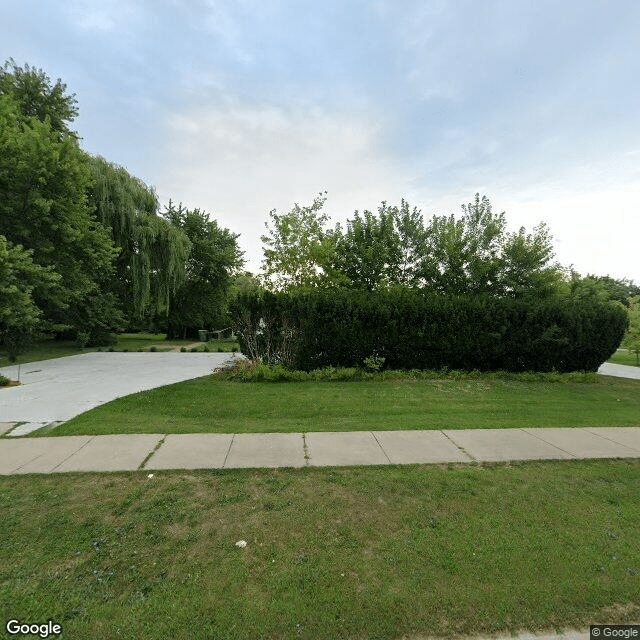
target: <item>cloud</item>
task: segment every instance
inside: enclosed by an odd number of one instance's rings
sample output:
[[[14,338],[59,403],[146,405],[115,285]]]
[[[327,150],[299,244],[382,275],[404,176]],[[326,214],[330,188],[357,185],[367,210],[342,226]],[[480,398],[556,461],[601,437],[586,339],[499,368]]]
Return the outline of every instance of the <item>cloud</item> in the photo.
[[[328,113],[318,107],[299,105],[285,107],[267,104],[249,104],[233,99],[223,106],[194,108],[169,115],[167,124],[169,136],[158,165],[160,195],[165,201],[168,197],[205,209],[231,230],[242,234],[241,243],[255,270],[261,259],[261,244],[259,240],[271,209],[288,210],[294,202],[309,203],[318,192],[327,190],[329,195],[326,210],[336,222],[352,215],[355,208],[374,207],[383,199],[400,198],[404,181],[388,162],[379,148],[379,130],[376,122],[362,115]]]

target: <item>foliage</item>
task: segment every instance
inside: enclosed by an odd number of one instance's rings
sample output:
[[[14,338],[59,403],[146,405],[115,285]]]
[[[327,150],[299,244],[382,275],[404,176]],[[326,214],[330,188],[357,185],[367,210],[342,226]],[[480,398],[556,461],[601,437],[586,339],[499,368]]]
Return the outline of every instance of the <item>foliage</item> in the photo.
[[[335,271],[342,274],[351,287],[371,290],[394,284],[417,286],[424,282],[425,272],[428,250],[428,232],[425,228],[422,216],[415,206],[412,211],[407,201],[402,200],[400,207],[389,206],[383,201],[376,216],[367,210],[361,215],[356,210],[353,219],[347,221],[347,225],[345,231],[337,224],[334,236],[336,247],[332,265]]]
[[[301,206],[295,203],[291,211],[285,214],[277,214],[275,209],[270,212],[271,224],[265,223],[268,234],[262,236],[264,259],[262,267],[266,284],[275,290],[284,290],[297,287],[314,287],[325,283],[329,277],[329,266],[334,249],[332,238],[325,229],[329,217],[321,211],[326,201],[326,192],[319,194],[310,206]]]
[[[542,223],[529,233],[523,228],[513,233],[507,232],[505,213],[495,214],[487,197],[476,194],[474,202],[462,206],[462,216],[434,216],[426,224],[420,211],[403,199],[398,207],[382,202],[376,214],[366,210],[361,214],[357,211],[344,228],[339,223],[332,232],[325,229],[328,217],[319,213],[326,197],[317,198],[312,207],[302,208],[297,205],[285,216],[272,215],[274,226],[271,238],[263,236],[266,246],[264,267],[271,289],[284,290],[301,286],[312,287],[320,285],[341,286],[371,291],[400,286],[456,295],[485,293],[506,297],[549,296],[559,291],[564,272],[553,260],[552,238],[547,227]]]
[[[0,375],[0,386],[6,386],[10,385],[11,381],[10,379],[2,375]]]
[[[130,309],[134,317],[140,318],[148,311],[155,313],[167,313],[172,296],[187,277],[185,268],[191,245],[185,233],[178,227],[158,215],[158,202],[155,193],[139,179],[129,174],[125,169],[98,157],[91,157],[88,162],[91,169],[92,181],[88,196],[98,218],[110,231],[112,239],[119,249],[116,265],[117,277],[113,279],[112,289],[125,309]]]
[[[499,298],[487,295],[465,296],[442,296],[404,289],[372,292],[336,289],[279,293],[248,294],[235,302],[232,313],[242,352],[252,359],[307,371],[328,366],[359,367],[372,353],[384,359],[384,367],[394,369],[441,369],[529,371],[593,371],[615,351],[626,329],[627,319],[623,308],[616,304],[555,297],[545,300]]]
[[[634,284],[632,280],[624,279],[615,279],[609,276],[598,276],[590,274],[584,277],[580,276],[577,272],[572,271],[569,283],[572,295],[584,298],[596,298],[602,300],[608,300],[617,301],[627,307],[629,306],[631,297],[640,296],[640,287]]]
[[[597,383],[601,381],[601,377],[594,373],[574,372],[567,373],[549,372],[520,372],[497,371],[491,372],[452,370],[448,369],[432,370],[413,369],[409,370],[385,370],[351,367],[326,367],[309,371],[295,370],[288,369],[279,364],[271,365],[262,362],[245,359],[238,359],[214,370],[213,379],[243,382],[338,382],[383,381],[450,380],[503,380],[525,382],[572,383]]]
[[[41,313],[33,299],[33,291],[37,288],[45,289],[56,285],[60,277],[49,268],[40,267],[32,261],[32,251],[25,250],[20,245],[14,246],[0,234],[0,346],[8,351],[12,358],[19,354],[30,342],[40,323]]]
[[[233,272],[243,265],[243,252],[239,249],[237,241],[238,235],[218,226],[217,221],[209,219],[209,215],[200,209],[188,210],[180,205],[176,207],[170,202],[163,215],[172,227],[182,232],[189,241],[191,248],[186,265],[186,277],[177,290],[170,304],[167,322],[167,336],[184,338],[188,335],[197,335],[197,330],[207,327],[221,328],[228,325],[227,310],[227,300]]]
[[[636,358],[636,364],[640,365],[640,296],[634,296],[629,299],[629,306],[628,310],[629,324],[627,332],[623,340],[622,345],[627,348],[631,352],[635,354]]]
[[[27,64],[23,67],[19,67],[11,57],[0,69],[0,95],[12,95],[16,101],[20,118],[24,122],[28,122],[33,116],[43,123],[48,120],[52,131],[67,134],[72,134],[68,125],[78,116],[77,102],[74,94],[70,95],[66,93],[66,86],[59,78],[54,85],[43,70],[31,67]]]
[[[105,228],[92,217],[86,201],[86,192],[90,179],[89,169],[75,137],[65,131],[54,131],[49,116],[42,120],[20,113],[16,96],[0,93],[0,195],[0,233],[10,241],[32,251],[33,262],[57,273],[60,277],[54,286],[33,288],[33,299],[51,326],[78,327],[99,316],[101,323],[115,325],[118,321],[117,309],[101,300],[99,309],[94,308],[103,284],[111,278],[116,251]]]

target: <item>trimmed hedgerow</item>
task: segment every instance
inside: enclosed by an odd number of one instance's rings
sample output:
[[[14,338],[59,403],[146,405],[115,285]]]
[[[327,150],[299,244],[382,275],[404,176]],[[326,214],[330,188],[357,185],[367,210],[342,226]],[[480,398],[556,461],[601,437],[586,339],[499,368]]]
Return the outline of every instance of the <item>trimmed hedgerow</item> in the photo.
[[[303,371],[333,367],[362,367],[365,362],[377,362],[384,369],[515,371],[595,371],[619,346],[628,322],[625,311],[618,304],[567,298],[517,300],[484,296],[452,296],[432,295],[412,290],[394,290],[375,292],[340,290],[320,290],[288,293],[253,292],[239,297],[233,306],[234,328],[243,352],[250,358]]]

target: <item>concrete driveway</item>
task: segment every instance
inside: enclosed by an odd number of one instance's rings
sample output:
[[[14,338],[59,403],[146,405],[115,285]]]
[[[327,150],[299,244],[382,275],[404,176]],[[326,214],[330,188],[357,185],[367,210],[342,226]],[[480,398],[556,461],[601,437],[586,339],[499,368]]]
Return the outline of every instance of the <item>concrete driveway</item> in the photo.
[[[54,422],[65,421],[92,408],[122,396],[206,375],[235,356],[229,353],[147,353],[101,353],[97,352],[24,364],[20,369],[20,386],[0,389],[0,423],[24,422],[42,425]],[[0,368],[0,373],[12,379],[17,379],[17,365]],[[21,429],[21,433],[27,433],[29,429]]]
[[[608,363],[604,363],[598,368],[598,373],[604,375],[634,379],[640,379],[640,367]]]

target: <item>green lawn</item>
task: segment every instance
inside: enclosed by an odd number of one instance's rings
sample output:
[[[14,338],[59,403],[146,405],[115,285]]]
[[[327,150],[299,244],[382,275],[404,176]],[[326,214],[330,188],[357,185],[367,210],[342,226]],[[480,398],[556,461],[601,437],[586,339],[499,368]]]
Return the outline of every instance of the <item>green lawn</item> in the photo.
[[[631,366],[639,366],[638,364],[636,355],[627,351],[618,351],[606,362]]]
[[[5,617],[29,621],[54,620],[62,625],[64,637],[192,640],[216,638],[389,639],[583,628],[592,623],[624,623],[640,618],[640,509],[640,461],[577,461],[455,467],[422,466],[375,468],[176,472],[97,474],[65,474],[0,478],[0,505],[4,520],[0,532],[0,607]],[[243,550],[234,545],[241,538],[248,543]]]
[[[38,430],[33,436],[48,435],[138,433],[346,431],[363,430],[613,426],[640,426],[640,381],[600,377],[594,382],[531,382],[483,379],[344,382],[248,383],[220,381],[208,376],[120,398],[91,410],[51,430]]]

